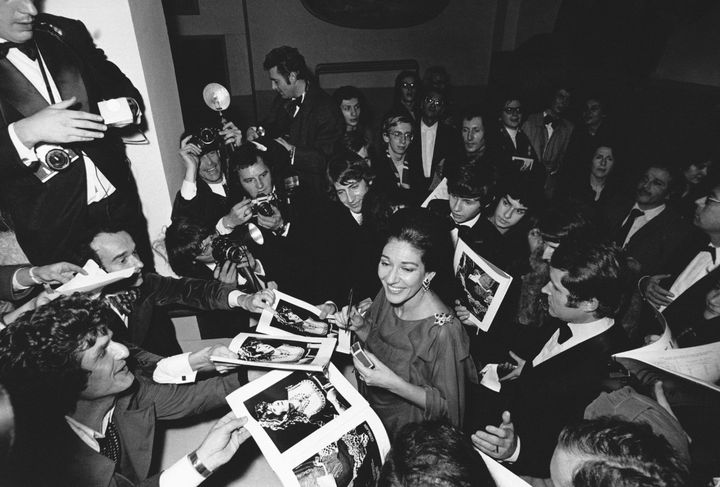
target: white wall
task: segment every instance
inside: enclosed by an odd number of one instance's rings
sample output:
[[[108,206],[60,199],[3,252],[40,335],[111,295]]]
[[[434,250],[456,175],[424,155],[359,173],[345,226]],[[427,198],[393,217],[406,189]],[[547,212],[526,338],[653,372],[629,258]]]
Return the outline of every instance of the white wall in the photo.
[[[110,60],[119,66],[139,90],[145,102],[148,129],[145,134],[150,143],[146,145],[127,145],[127,152],[148,223],[151,241],[160,238],[164,228],[170,221],[171,203],[183,177],[182,167],[176,155],[179,135],[183,132],[182,120],[173,65],[161,0],[44,0],[44,11],[53,14],[83,20],[95,41],[96,45],[104,50]],[[163,259],[156,256],[155,263],[158,271],[166,274],[170,271]]]

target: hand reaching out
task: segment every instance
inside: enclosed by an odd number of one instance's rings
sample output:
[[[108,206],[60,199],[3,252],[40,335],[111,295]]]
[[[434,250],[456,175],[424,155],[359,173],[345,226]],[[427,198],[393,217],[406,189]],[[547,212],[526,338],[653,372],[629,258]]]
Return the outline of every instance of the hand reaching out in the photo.
[[[107,127],[103,122],[101,115],[69,109],[77,103],[76,96],[71,98],[49,106],[30,116],[15,122],[14,129],[19,139],[26,147],[31,148],[40,143],[58,144],[90,141],[104,137]]]
[[[507,459],[513,456],[517,447],[518,438],[514,431],[514,426],[511,420],[511,415],[509,411],[503,411],[501,424],[497,427],[489,425],[485,427],[485,431],[478,430],[471,436],[471,440],[474,446],[484,453],[496,459],[503,460]]]

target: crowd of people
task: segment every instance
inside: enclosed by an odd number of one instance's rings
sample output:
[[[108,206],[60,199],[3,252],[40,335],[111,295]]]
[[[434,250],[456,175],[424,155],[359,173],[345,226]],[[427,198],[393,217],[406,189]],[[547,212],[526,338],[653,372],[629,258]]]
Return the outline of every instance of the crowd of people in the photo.
[[[494,485],[477,452],[499,461],[535,486],[660,486],[705,485],[718,475],[720,424],[707,395],[646,373],[641,379],[619,371],[611,355],[641,346],[657,337],[660,314],[682,348],[719,341],[720,185],[711,148],[693,147],[683,160],[626,161],[629,139],[610,116],[608,98],[595,93],[579,101],[571,84],[553,85],[542,111],[525,113],[522,94],[500,89],[484,106],[470,106],[453,97],[448,73],[440,67],[398,73],[393,105],[375,119],[361,90],[351,85],[323,92],[297,48],[282,46],[270,51],[262,64],[277,95],[268,115],[242,131],[233,122],[181,137],[177,156],[185,170],[163,243],[176,279],[153,273],[152,255],[139,200],[120,139],[122,127],[107,126],[95,107],[98,100],[132,96],[142,112],[142,100],[130,81],[95,47],[81,22],[38,13],[31,0],[14,0],[0,4],[0,70],[8,82],[0,84],[0,164],[5,170],[0,186],[0,208],[29,262],[0,267],[0,298],[16,304],[3,311],[0,343],[0,478],[9,485],[197,485],[230,459],[249,435],[232,412],[217,422],[201,445],[162,473],[150,470],[156,421],[190,416],[223,406],[225,395],[248,381],[247,371],[213,366],[210,355],[235,356],[222,345],[182,354],[170,315],[196,313],[202,337],[231,337],[248,329],[253,316],[273,305],[276,289],[319,307],[318,334],[327,332],[327,320],[352,331],[371,362],[353,361],[358,387],[382,421],[393,443],[378,485]],[[488,332],[475,330],[453,271],[453,251],[459,241],[514,278]],[[132,269],[132,276],[95,293],[60,296],[51,287],[71,279],[89,259],[108,272]],[[53,149],[69,160],[64,167],[47,154]]]

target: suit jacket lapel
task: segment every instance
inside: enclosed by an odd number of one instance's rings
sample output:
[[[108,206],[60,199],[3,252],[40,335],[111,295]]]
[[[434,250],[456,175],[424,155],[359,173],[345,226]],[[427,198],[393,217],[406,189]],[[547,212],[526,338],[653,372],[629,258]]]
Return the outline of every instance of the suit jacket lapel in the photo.
[[[36,36],[36,41],[45,62],[63,100],[75,96],[78,101],[78,109],[83,111],[92,112],[90,105],[89,107],[88,95],[79,66],[81,66],[81,60],[77,58],[73,52],[56,40],[40,32]],[[58,102],[62,100],[55,100]]]
[[[130,398],[126,396],[120,399],[114,415],[115,422],[121,438],[123,471],[128,473],[128,465],[137,476],[136,482],[148,477],[152,455],[155,431],[154,407],[146,407],[141,409],[127,410]]]
[[[652,231],[657,227],[663,224],[667,218],[668,212],[667,206],[661,213],[641,227],[629,240],[628,243],[629,246],[636,238],[642,238],[644,234],[648,233]]]
[[[32,84],[22,74],[11,62],[3,58],[0,62],[0,95],[24,117],[27,117],[39,111],[48,106],[48,103]],[[13,122],[8,119],[8,123]]]

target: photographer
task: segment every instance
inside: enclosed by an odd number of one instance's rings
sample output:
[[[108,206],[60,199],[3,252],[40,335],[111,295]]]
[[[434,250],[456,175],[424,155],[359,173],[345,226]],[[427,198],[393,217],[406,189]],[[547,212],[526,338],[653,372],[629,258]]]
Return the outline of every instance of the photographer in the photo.
[[[327,226],[329,211],[327,204],[302,184],[288,193],[285,188],[274,184],[276,176],[284,172],[287,161],[278,156],[288,153],[277,148],[271,140],[264,152],[254,143],[242,145],[230,158],[229,175],[231,187],[238,187],[245,198],[234,206],[217,227],[220,234],[228,234],[238,229],[244,230],[249,222],[258,226],[263,238],[263,244],[250,243],[250,248],[253,254],[261,260],[267,272],[273,276],[282,291],[310,302],[322,302],[331,295],[336,282],[333,253],[339,246],[334,235]]]
[[[245,247],[226,236],[219,236],[212,227],[192,219],[183,217],[175,220],[166,230],[165,241],[169,264],[178,276],[212,280],[215,279],[224,283],[236,285],[240,289],[251,293],[267,287],[276,288],[275,282],[265,283],[265,276],[262,266]],[[214,310],[195,313],[202,338],[232,337],[243,331],[248,331],[248,314],[242,310]]]
[[[140,94],[127,77],[96,47],[90,34],[82,23],[75,20],[38,13],[33,1],[12,2],[0,12],[0,38],[13,43],[0,66],[0,104],[2,111],[0,124],[0,205],[7,209],[15,224],[18,241],[31,262],[40,265],[72,259],[74,251],[93,226],[114,221],[130,231],[138,245],[138,251],[145,262],[151,267],[152,255],[145,221],[119,131],[99,114],[98,102],[105,100],[133,98],[136,108],[136,123],[143,109]],[[46,156],[54,148],[59,157],[75,153],[64,169],[52,170],[53,160]]]
[[[203,128],[196,134],[190,134],[182,139],[178,153],[185,168],[185,173],[182,185],[175,199],[172,215],[173,220],[179,217],[190,217],[214,225],[231,207],[232,199],[227,186],[226,171],[227,164],[226,160],[227,146],[236,147],[242,143],[242,132],[231,122],[227,122],[221,130],[213,128]]]

